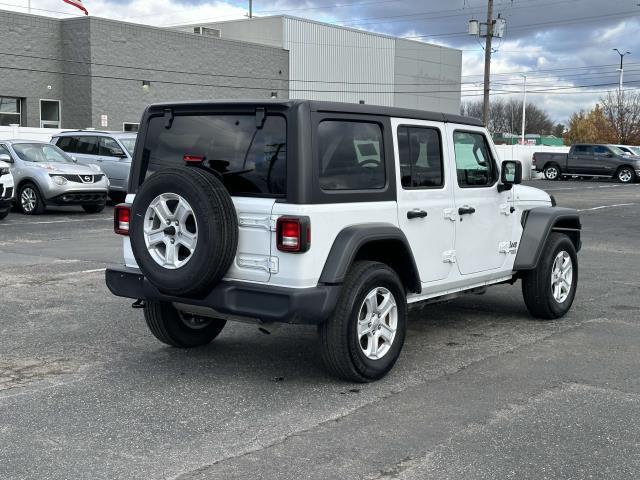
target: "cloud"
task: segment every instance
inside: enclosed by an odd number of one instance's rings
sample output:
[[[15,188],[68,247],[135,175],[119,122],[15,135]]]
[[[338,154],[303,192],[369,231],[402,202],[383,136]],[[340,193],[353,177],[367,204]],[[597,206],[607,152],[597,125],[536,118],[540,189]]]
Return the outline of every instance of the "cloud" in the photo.
[[[625,84],[630,88],[640,87],[640,37],[636,34],[640,29],[638,0],[495,0],[495,12],[507,19],[506,36],[501,40],[496,39],[492,65],[492,81],[497,95],[508,95],[501,90],[512,90],[514,95],[522,95],[522,76],[505,74],[512,72],[526,72],[531,89],[527,99],[546,109],[556,121],[564,121],[573,111],[593,106],[606,89],[616,88],[618,56],[611,48],[618,48],[634,52],[625,61]],[[254,3],[255,15],[290,14],[398,36],[404,36],[463,50],[463,82],[467,83],[463,90],[481,91],[484,53],[478,41],[466,34],[468,20],[472,18],[482,20],[486,13],[486,0],[415,1],[411,0],[264,0]],[[248,1],[164,0],[84,0],[91,15],[159,26],[245,18]],[[62,17],[82,14],[60,0],[38,0],[37,8],[33,13]],[[6,9],[21,11],[26,9],[2,5]],[[592,87],[592,94],[583,86],[606,84]],[[19,0],[3,0],[24,6]]]

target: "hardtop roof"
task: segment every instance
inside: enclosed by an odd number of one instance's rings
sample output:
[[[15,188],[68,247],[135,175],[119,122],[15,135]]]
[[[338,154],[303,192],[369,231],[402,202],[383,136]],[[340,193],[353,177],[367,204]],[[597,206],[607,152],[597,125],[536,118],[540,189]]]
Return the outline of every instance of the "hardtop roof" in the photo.
[[[373,105],[310,100],[292,99],[283,100],[273,99],[254,99],[252,100],[211,100],[158,103],[150,105],[150,109],[160,110],[175,107],[185,107],[192,106],[201,108],[208,106],[253,106],[276,106],[289,109],[305,104],[314,112],[325,112],[405,118],[420,120],[446,122],[477,126],[483,126],[482,121],[476,118],[446,113],[404,108]]]

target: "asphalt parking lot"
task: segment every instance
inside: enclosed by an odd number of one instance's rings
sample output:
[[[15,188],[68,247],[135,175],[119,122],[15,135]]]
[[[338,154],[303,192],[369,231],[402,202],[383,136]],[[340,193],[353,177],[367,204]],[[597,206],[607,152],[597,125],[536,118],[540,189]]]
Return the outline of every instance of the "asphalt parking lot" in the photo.
[[[532,182],[528,184],[547,189],[561,205],[581,209],[584,230],[580,264],[580,283],[573,309],[562,321],[536,322],[528,316],[518,285],[495,287],[482,296],[471,296],[413,311],[404,351],[392,374],[378,383],[362,385],[346,384],[326,375],[320,362],[314,327],[284,326],[268,337],[249,324],[230,324],[209,347],[186,351],[165,347],[148,333],[140,311],[131,309],[129,300],[113,297],[104,286],[104,267],[121,261],[121,239],[112,234],[111,208],[99,215],[59,210],[34,218],[12,213],[0,228],[0,478],[184,479],[283,478],[455,479],[638,478],[640,468],[640,186],[604,182]]]

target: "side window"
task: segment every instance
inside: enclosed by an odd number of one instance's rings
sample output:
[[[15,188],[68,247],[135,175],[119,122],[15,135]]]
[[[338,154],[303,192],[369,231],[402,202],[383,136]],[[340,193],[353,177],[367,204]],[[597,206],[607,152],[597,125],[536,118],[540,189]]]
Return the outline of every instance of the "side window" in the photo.
[[[99,155],[99,141],[98,137],[81,136],[77,138],[77,142],[76,153],[80,154]]]
[[[593,150],[595,155],[602,156],[604,156],[611,152],[610,151],[607,147],[603,146],[595,146]]]
[[[411,188],[422,188],[441,187],[443,183],[443,168],[440,133],[438,129],[422,127],[412,127],[400,126],[398,130],[399,155],[402,187],[406,189]]]
[[[107,137],[101,137],[99,147],[99,154],[103,156],[108,156],[121,157],[124,153],[122,149],[114,139]]]
[[[496,176],[496,170],[486,138],[482,133],[454,131],[454,143],[456,164],[458,183],[460,187],[478,187],[489,186],[494,183]]]
[[[318,136],[320,171],[319,180],[322,190],[353,190],[380,189],[384,188],[386,181],[382,131],[379,124],[364,122],[327,120],[320,123],[318,129]]]
[[[591,147],[586,145],[576,145],[574,148],[574,154],[581,155],[587,155],[591,153]]]
[[[75,137],[66,136],[64,137],[59,137],[57,140],[56,145],[61,149],[66,152],[72,153],[76,152],[77,141]]]

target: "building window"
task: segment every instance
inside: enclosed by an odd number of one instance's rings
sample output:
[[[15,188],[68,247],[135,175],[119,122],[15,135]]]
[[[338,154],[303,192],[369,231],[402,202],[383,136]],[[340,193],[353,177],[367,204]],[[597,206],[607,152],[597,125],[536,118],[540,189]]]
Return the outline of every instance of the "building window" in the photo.
[[[139,130],[139,123],[127,122],[123,122],[123,131],[126,132],[138,132]]]
[[[14,124],[21,125],[21,99],[12,97],[0,97],[0,126],[8,126]]]
[[[60,100],[40,100],[40,128],[60,128],[61,123],[60,106]]]

